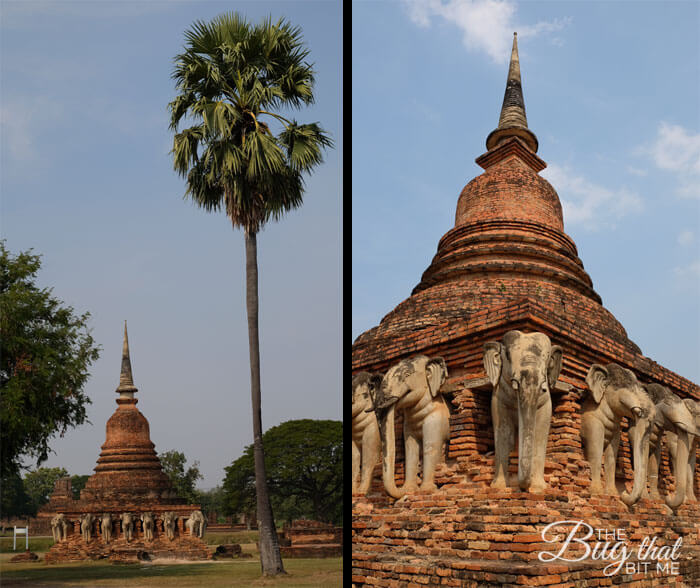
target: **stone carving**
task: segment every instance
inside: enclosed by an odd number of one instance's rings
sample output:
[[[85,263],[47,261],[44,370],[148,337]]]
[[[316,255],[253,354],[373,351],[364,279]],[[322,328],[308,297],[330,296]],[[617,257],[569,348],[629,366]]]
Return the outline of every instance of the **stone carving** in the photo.
[[[102,536],[105,543],[110,543],[112,536],[112,517],[110,513],[104,513],[100,519]]]
[[[382,469],[384,486],[388,494],[395,498],[402,498],[407,492],[418,490],[417,478],[422,441],[423,459],[421,490],[428,491],[436,490],[434,475],[437,464],[444,460],[445,447],[449,437],[449,410],[439,390],[447,377],[447,367],[442,357],[428,358],[422,354],[410,359],[406,359],[389,369],[382,380],[381,386],[372,401],[377,415],[382,443]],[[394,427],[395,409],[403,410],[403,425],[405,449],[405,483],[399,489],[395,483],[395,432]]]
[[[122,523],[122,531],[125,538],[126,542],[130,542],[133,538],[134,522],[134,516],[130,513],[123,513],[119,516]]]
[[[656,499],[660,498],[658,490],[658,476],[661,453],[661,438],[667,430],[667,444],[672,457],[674,474],[676,481],[676,487],[674,497],[666,495],[665,502],[670,508],[675,509],[682,503],[686,495],[688,482],[692,493],[693,480],[687,476],[687,471],[690,461],[690,450],[694,443],[695,436],[700,434],[700,428],[696,427],[694,415],[691,411],[691,406],[665,387],[655,383],[644,386],[655,405],[656,415],[650,438],[650,449],[648,469],[648,473],[651,497]]]
[[[191,535],[201,538],[204,536],[204,532],[206,527],[206,519],[200,509],[192,512],[191,516],[187,519],[185,524]]]
[[[95,519],[95,517],[90,513],[85,513],[80,519],[80,525],[82,537],[85,543],[89,543],[92,533],[92,525]]]
[[[166,536],[170,541],[174,540],[175,534],[175,528],[177,517],[174,512],[168,511],[163,514],[163,523],[164,529]]]
[[[521,489],[540,493],[545,487],[544,465],[552,408],[550,391],[556,384],[562,365],[562,348],[553,344],[544,333],[523,333],[515,330],[505,333],[501,342],[494,341],[484,344],[484,364],[487,375],[494,388],[491,400],[491,407],[495,446],[495,475],[491,487],[506,488],[509,454],[514,448],[517,434],[518,460],[518,483]]]
[[[144,536],[145,540],[149,542],[153,541],[153,533],[155,521],[152,513],[146,512],[141,515],[141,520],[143,524],[143,528]]]
[[[373,409],[373,399],[381,384],[382,376],[378,374],[370,374],[366,372],[361,372],[352,378],[352,493],[366,494],[370,486],[374,467],[378,463],[381,453],[381,444],[376,414]]]
[[[691,501],[697,501],[694,489],[694,474],[696,466],[696,459],[697,450],[700,446],[700,433],[689,439],[690,452],[688,463],[688,480],[686,483],[686,500]],[[693,416],[695,427],[700,432],[700,400],[695,401],[691,399],[685,399],[684,402],[691,412]]]
[[[64,514],[60,513],[51,518],[51,527],[54,540],[56,543],[64,541],[66,539],[68,526],[68,522],[66,519]]]
[[[620,497],[626,505],[632,505],[641,497],[646,481],[646,472],[648,461],[650,435],[656,412],[654,404],[633,372],[616,364],[601,365],[593,364],[587,373],[586,380],[590,393],[582,407],[581,435],[585,446],[585,455],[590,465],[592,478],[591,493],[598,494],[603,492],[601,481],[601,459],[605,456],[605,494],[618,495],[615,480],[615,471],[620,438],[621,418],[627,417],[630,423],[628,431],[634,466],[634,483],[631,493],[624,491]]]

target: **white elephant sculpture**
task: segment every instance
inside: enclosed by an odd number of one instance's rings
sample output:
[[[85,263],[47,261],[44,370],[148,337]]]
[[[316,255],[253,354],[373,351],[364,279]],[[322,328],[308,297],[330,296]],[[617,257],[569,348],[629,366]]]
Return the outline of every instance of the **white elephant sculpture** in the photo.
[[[175,529],[176,525],[177,517],[174,512],[168,511],[163,514],[163,525],[166,536],[168,540],[173,541],[175,537]]]
[[[153,542],[153,534],[155,521],[152,513],[146,512],[141,515],[141,519],[143,526],[144,537],[147,542]]]
[[[185,524],[189,531],[191,536],[195,536],[201,538],[203,538],[206,527],[206,519],[203,514],[200,510],[195,510],[197,511],[193,511],[189,518],[186,520]]]
[[[691,399],[684,399],[683,402],[691,413],[695,427],[698,433],[688,435],[688,443],[689,453],[686,466],[687,478],[684,485],[685,491],[685,497],[687,501],[697,501],[694,489],[697,447],[700,446],[700,401],[695,401]],[[680,437],[670,432],[666,433],[667,444],[673,463],[683,463],[682,455],[684,451],[683,443],[679,444]],[[675,472],[679,470],[674,470],[674,475],[678,475]]]
[[[122,525],[122,531],[124,536],[127,543],[131,541],[133,537],[134,525],[134,516],[130,513],[121,513],[120,518]]]
[[[90,513],[85,513],[80,519],[80,524],[81,532],[83,540],[87,543],[91,540],[92,532],[92,525],[95,519],[95,517]]]
[[[545,489],[544,470],[546,449],[552,413],[551,390],[555,387],[562,365],[562,348],[553,344],[544,333],[525,333],[513,330],[505,333],[501,341],[487,342],[484,346],[484,364],[486,373],[493,387],[491,402],[495,455],[494,459],[495,473],[491,487],[504,489],[507,485],[508,460],[517,438],[518,458],[518,484],[522,490],[540,492]]]
[[[376,413],[373,408],[373,400],[382,382],[382,376],[378,374],[370,374],[366,372],[360,372],[352,378],[352,493],[366,494],[371,484],[374,467],[379,461],[381,454],[381,443]]]
[[[615,471],[619,446],[621,419],[626,416],[630,421],[628,432],[634,465],[634,483],[631,493],[624,491],[620,498],[626,505],[631,505],[638,501],[646,484],[646,472],[648,463],[650,436],[656,414],[655,405],[633,372],[616,364],[601,365],[592,364],[585,379],[590,391],[582,407],[581,431],[586,457],[590,465],[592,479],[591,494],[599,494],[603,492],[601,481],[601,462],[604,454],[605,462],[605,494],[618,495],[615,480]]]
[[[100,520],[102,536],[105,543],[110,543],[112,536],[112,517],[110,513],[104,513]]]
[[[666,496],[665,501],[670,508],[675,509],[683,502],[687,494],[691,496],[693,492],[693,479],[687,475],[691,460],[695,454],[693,447],[696,436],[700,435],[700,423],[696,424],[691,400],[684,401],[665,387],[656,383],[646,385],[645,388],[655,405],[656,415],[650,438],[650,450],[648,468],[648,474],[651,498],[660,499],[658,488],[658,476],[661,454],[661,438],[666,430],[667,444],[671,455],[676,486],[674,497]]]
[[[51,526],[53,538],[56,543],[64,541],[66,539],[68,526],[68,522],[66,519],[64,514],[60,513],[51,518]]]
[[[428,358],[422,354],[402,361],[387,371],[373,401],[378,420],[382,442],[382,470],[384,486],[388,494],[395,498],[401,498],[408,492],[418,490],[417,482],[421,448],[423,453],[422,479],[420,488],[423,492],[437,489],[434,479],[436,466],[444,460],[446,444],[449,439],[449,409],[439,390],[447,377],[447,367],[442,357]],[[396,409],[403,411],[403,426],[405,450],[405,482],[399,489],[396,485],[394,474],[395,468],[395,437],[394,422]]]

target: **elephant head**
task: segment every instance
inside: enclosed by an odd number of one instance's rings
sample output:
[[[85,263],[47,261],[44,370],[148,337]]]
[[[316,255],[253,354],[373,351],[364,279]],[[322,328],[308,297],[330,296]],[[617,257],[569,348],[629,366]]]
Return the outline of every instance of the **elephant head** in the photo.
[[[374,410],[374,399],[381,385],[382,380],[382,376],[378,374],[371,374],[367,372],[360,372],[353,377],[352,382],[352,416],[353,420],[362,416],[362,412],[370,412]]]
[[[593,364],[587,373],[586,382],[591,392],[591,398],[600,414],[613,414],[616,419],[614,426],[619,430],[621,417],[630,419],[628,433],[634,465],[634,481],[631,493],[624,491],[620,498],[626,505],[631,505],[638,501],[646,485],[647,470],[650,436],[656,415],[656,410],[654,404],[633,372],[616,364],[601,365]],[[614,470],[615,464],[606,464],[606,468],[610,467]],[[599,465],[601,456],[596,456]],[[600,440],[601,448],[604,440]],[[615,475],[612,471],[607,475]]]
[[[551,416],[551,390],[556,384],[562,365],[562,348],[553,344],[544,333],[524,333],[514,330],[506,333],[501,342],[495,341],[484,344],[484,364],[487,375],[494,388],[492,403],[496,454],[496,476],[494,485],[504,487],[508,456],[513,444],[513,433],[516,423],[511,421],[517,419],[518,443],[518,481],[521,489],[529,489],[533,483],[533,465],[536,470],[536,487],[544,487],[544,457]],[[517,410],[517,417],[513,414],[513,409]]]
[[[382,445],[382,472],[384,485],[388,494],[395,498],[400,498],[408,492],[417,488],[417,476],[420,442],[423,447],[423,468],[421,489],[434,490],[434,468],[444,455],[445,444],[449,436],[449,411],[439,391],[447,376],[447,369],[444,359],[440,357],[428,358],[422,354],[402,361],[387,371],[373,400],[379,426]],[[405,484],[399,489],[395,483],[395,430],[394,425],[395,409],[403,410],[404,422],[405,460]]]
[[[696,417],[693,411],[694,407],[690,399],[683,400],[664,386],[655,383],[644,386],[655,405],[656,411],[655,425],[659,430],[659,437],[666,431],[672,431],[675,435],[675,445],[673,470],[676,481],[676,489],[673,497],[666,496],[665,502],[670,508],[675,509],[683,503],[687,490],[686,485],[693,483],[692,478],[688,479],[687,473],[691,443],[695,436],[700,435],[700,416]],[[657,442],[660,443],[660,437]]]
[[[367,372],[360,372],[353,377],[352,384],[352,493],[366,494],[371,484],[372,474],[380,454],[380,440],[377,416],[374,411],[374,403],[382,381],[382,376],[378,374],[371,374]]]

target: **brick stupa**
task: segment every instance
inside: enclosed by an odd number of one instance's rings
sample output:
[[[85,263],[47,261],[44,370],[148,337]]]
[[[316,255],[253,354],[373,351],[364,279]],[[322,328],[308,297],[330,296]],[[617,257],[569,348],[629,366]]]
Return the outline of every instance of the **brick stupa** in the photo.
[[[67,541],[54,545],[46,555],[46,562],[109,558],[117,560],[148,557],[174,557],[192,559],[206,559],[210,557],[208,549],[201,539],[189,536],[184,523],[194,510],[201,509],[198,505],[189,504],[175,492],[169,479],[163,471],[151,439],[148,420],[136,407],[138,400],[134,396],[138,389],[134,386],[129,349],[127,329],[125,321],[122,359],[116,410],[106,424],[106,436],[95,470],[80,493],[80,499],[74,501],[69,478],[58,480],[50,501],[38,512],[37,519],[48,519],[61,512],[71,522]],[[145,512],[151,512],[156,518],[155,539],[151,542],[145,542],[141,520],[135,520],[134,540],[126,543],[119,519],[121,513],[131,513],[136,519]],[[100,522],[94,521],[93,539],[87,546],[81,539],[79,517],[90,512],[98,519],[106,512],[111,513],[113,520],[112,541],[108,544],[103,541]],[[168,541],[164,534],[162,514],[171,511],[178,517],[175,541]]]
[[[352,565],[354,586],[409,584],[464,586],[594,586],[610,584],[663,587],[676,580],[685,586],[700,586],[700,502],[686,502],[671,515],[662,500],[644,499],[629,508],[615,496],[590,496],[590,470],[581,449],[581,405],[588,392],[584,377],[592,363],[616,363],[635,372],[640,381],[660,383],[682,398],[700,399],[698,386],[644,356],[596,293],[571,238],[565,234],[560,200],[553,186],[538,174],[547,166],[537,154],[538,140],[528,127],[523,98],[517,42],[514,38],[506,89],[498,127],[486,139],[487,152],[475,160],[485,171],[466,185],[457,201],[455,224],[441,239],[435,256],[412,293],[373,328],[358,336],[352,347],[352,372],[383,372],[403,359],[419,354],[444,357],[450,374],[442,389],[450,407],[450,436],[446,464],[437,471],[438,492],[407,494],[398,504],[384,492],[379,465],[368,496],[353,495]],[[563,349],[563,367],[556,387],[552,391],[552,417],[545,462],[546,491],[543,495],[521,492],[515,483],[505,490],[492,489],[494,439],[490,406],[492,389],[483,365],[484,343],[499,339],[511,329],[542,332]],[[542,550],[557,551],[558,544],[544,544],[539,532],[551,521],[580,519],[599,528],[625,528],[627,542],[636,548],[645,536],[656,537],[659,544],[672,545],[679,536],[684,537],[678,576],[638,572],[607,579],[603,561],[541,563],[537,555]],[[624,422],[616,475],[619,488],[631,487],[632,467]],[[396,418],[396,484],[403,483],[403,430]],[[659,476],[662,495],[673,492],[673,476],[665,450]],[[517,449],[510,459],[510,474],[517,472]],[[700,474],[694,473],[695,494],[700,497]]]

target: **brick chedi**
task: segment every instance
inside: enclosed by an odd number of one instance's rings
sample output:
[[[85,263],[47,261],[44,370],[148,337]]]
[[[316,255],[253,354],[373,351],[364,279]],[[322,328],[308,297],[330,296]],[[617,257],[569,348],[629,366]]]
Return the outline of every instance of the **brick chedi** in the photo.
[[[133,396],[138,390],[133,383],[127,331],[125,325],[121,370],[119,386],[116,391],[119,395],[117,399],[117,409],[106,423],[106,439],[95,468],[95,474],[90,477],[81,493],[81,499],[110,503],[122,504],[136,500],[157,500],[163,504],[183,504],[184,500],[177,497],[171,486],[169,479],[163,472],[153,443],[150,438],[149,422],[136,407],[139,400]]]
[[[59,480],[48,504],[41,508],[36,518],[49,520],[61,514],[68,523],[65,540],[56,542],[46,555],[46,562],[109,558],[115,560],[148,559],[155,557],[173,557],[191,559],[209,559],[210,553],[204,542],[187,528],[186,520],[201,507],[189,504],[175,492],[169,479],[163,471],[150,436],[149,422],[136,407],[138,401],[134,395],[138,391],[133,382],[127,330],[125,322],[121,370],[116,410],[106,423],[106,437],[93,475],[88,479],[77,500],[73,500],[69,479]],[[91,537],[87,542],[81,532],[81,520],[90,513],[95,519],[90,523]],[[148,535],[141,516],[150,513],[153,518],[153,537]],[[173,520],[172,537],[167,537],[164,513],[170,513]],[[106,531],[103,517],[108,513],[111,517],[110,533]],[[130,525],[124,521],[122,515],[132,518]],[[125,525],[130,527],[131,535],[128,540]]]
[[[457,199],[455,225],[440,240],[436,254],[412,293],[373,328],[358,336],[352,347],[352,373],[384,373],[403,360],[420,355],[443,358],[449,374],[441,389],[449,408],[449,437],[445,462],[436,469],[437,491],[410,491],[397,502],[386,493],[377,465],[368,495],[353,494],[352,577],[354,586],[444,585],[449,586],[610,586],[700,586],[700,502],[688,500],[671,512],[662,496],[674,493],[674,472],[665,448],[659,473],[660,500],[645,497],[628,507],[618,496],[590,493],[591,471],[584,455],[581,433],[581,408],[590,394],[585,378],[592,364],[616,364],[633,372],[642,384],[660,383],[682,399],[700,401],[700,387],[645,357],[610,311],[605,308],[579,258],[575,243],[564,231],[562,207],[554,187],[538,174],[547,166],[537,154],[538,140],[527,124],[515,37],[499,124],[486,140],[486,152],[475,160],[485,171],[466,185]],[[484,345],[513,330],[544,333],[562,352],[561,373],[550,391],[552,411],[544,464],[545,491],[524,492],[514,480],[518,467],[517,440],[509,462],[510,479],[506,488],[490,487],[494,477],[494,436],[491,399],[494,389],[484,367]],[[544,551],[557,552],[564,538],[547,544],[541,534],[549,522],[577,519],[600,529],[623,529],[625,545],[634,550],[630,566],[608,577],[604,569],[611,561],[593,560],[543,562],[537,555]],[[682,547],[673,570],[637,562],[637,549],[646,536],[666,546],[682,537]],[[633,469],[626,419],[622,419],[622,434],[614,479],[620,491],[631,488]],[[402,419],[397,411],[395,431],[396,485],[404,478],[404,449]],[[697,466],[691,475],[696,497],[700,495],[700,477]]]

